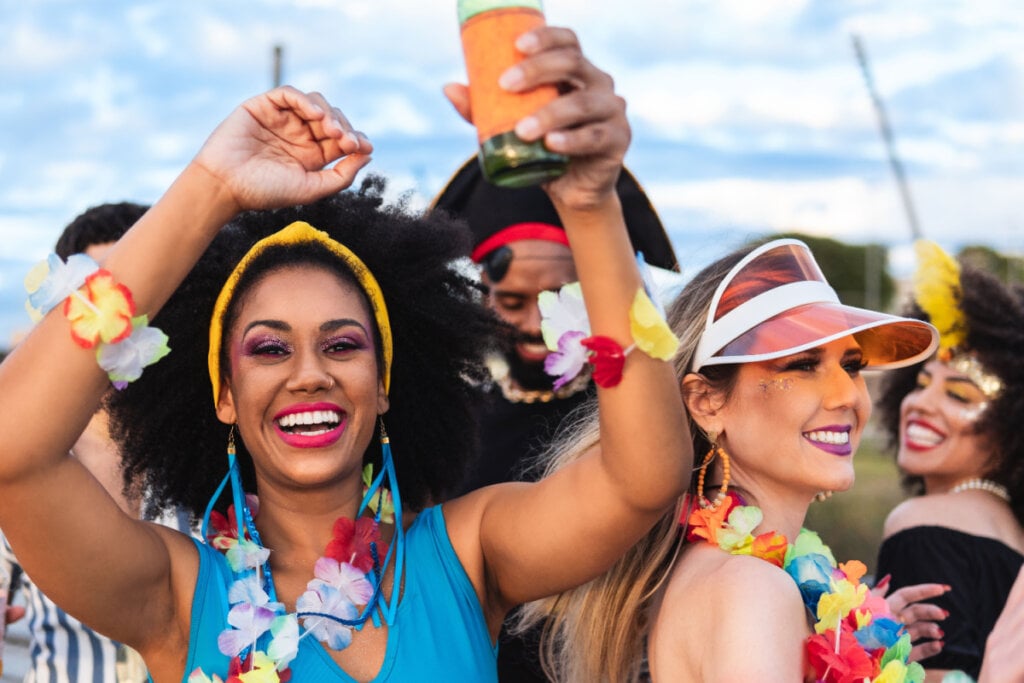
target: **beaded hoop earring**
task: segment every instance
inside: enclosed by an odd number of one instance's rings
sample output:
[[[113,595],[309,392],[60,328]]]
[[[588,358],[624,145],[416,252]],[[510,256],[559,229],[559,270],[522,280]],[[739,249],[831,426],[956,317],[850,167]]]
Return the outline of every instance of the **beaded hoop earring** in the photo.
[[[697,495],[700,506],[707,509],[716,510],[726,497],[730,478],[730,463],[728,454],[718,443],[718,435],[715,431],[708,435],[711,447],[703,459],[698,476]],[[716,455],[722,460],[723,478],[718,493],[711,502],[704,495],[704,486],[707,470]]]

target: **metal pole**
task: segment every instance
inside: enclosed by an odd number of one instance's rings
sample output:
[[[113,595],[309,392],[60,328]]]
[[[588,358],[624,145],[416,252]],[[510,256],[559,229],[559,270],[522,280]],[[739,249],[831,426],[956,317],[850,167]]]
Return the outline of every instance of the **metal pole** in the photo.
[[[275,88],[281,86],[282,74],[282,64],[283,46],[279,44],[274,46],[273,51],[273,72],[272,81]]]
[[[912,235],[915,240],[922,237],[921,232],[903,167],[896,152],[894,138],[883,103],[875,88],[868,61],[866,51],[857,35],[851,35],[852,42],[861,70],[875,109],[881,134],[885,143],[889,161],[899,189]]]

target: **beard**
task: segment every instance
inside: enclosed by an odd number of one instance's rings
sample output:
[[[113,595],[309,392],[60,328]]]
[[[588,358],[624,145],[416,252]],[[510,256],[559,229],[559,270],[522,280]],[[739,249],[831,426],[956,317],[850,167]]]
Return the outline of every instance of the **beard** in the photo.
[[[507,338],[507,342],[503,345],[502,352],[508,363],[510,376],[520,388],[528,390],[551,390],[556,378],[544,372],[544,362],[524,361],[516,351],[516,344],[522,342],[543,344],[542,338],[520,333],[514,333]]]

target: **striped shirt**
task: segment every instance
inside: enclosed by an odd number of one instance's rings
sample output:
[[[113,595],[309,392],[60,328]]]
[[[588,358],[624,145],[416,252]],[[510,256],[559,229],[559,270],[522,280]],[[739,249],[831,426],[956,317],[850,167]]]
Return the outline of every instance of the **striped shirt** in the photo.
[[[30,665],[23,683],[145,683],[148,679],[144,669],[140,670],[137,654],[125,646],[97,633],[65,612],[44,594],[21,569],[5,538],[0,533],[0,560],[19,584],[19,589],[23,592],[30,640]],[[155,521],[187,533],[191,533],[187,513],[181,513]]]

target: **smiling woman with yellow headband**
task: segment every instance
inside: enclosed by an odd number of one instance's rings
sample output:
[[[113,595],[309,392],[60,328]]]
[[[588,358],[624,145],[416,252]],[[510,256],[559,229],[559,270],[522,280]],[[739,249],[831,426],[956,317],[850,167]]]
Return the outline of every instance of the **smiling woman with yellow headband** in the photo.
[[[496,680],[494,642],[506,612],[516,604],[580,584],[603,571],[670,507],[692,462],[689,443],[670,364],[638,349],[628,355],[615,386],[599,389],[602,444],[559,474],[540,483],[498,485],[440,504],[459,481],[472,443],[472,386],[495,323],[479,305],[477,287],[451,265],[462,249],[458,224],[381,205],[379,182],[345,193],[373,148],[323,96],[282,88],[248,100],[213,133],[191,164],[102,264],[49,262],[29,278],[30,304],[44,319],[0,368],[0,430],[6,435],[0,466],[0,526],[41,588],[70,613],[142,653],[155,682],[204,682]],[[630,135],[623,104],[609,78],[584,59],[573,32],[548,26],[527,35],[518,46],[527,56],[507,81],[522,90],[544,83],[577,83],[522,124],[520,132],[570,156],[569,171],[546,187],[571,241],[594,336],[620,348],[633,347],[630,317],[645,300],[614,188]],[[154,507],[182,504],[204,520],[204,542],[126,517],[67,452],[112,380],[123,390],[111,401],[128,480],[142,480]]]
[[[934,655],[922,661],[929,671],[929,680],[941,680],[945,670],[961,670],[978,677],[989,635],[1024,561],[1024,372],[1024,292],[1002,284],[993,275],[959,263],[932,242],[917,243],[919,265],[915,277],[914,302],[907,314],[935,323],[941,334],[940,348],[932,358],[888,376],[880,398],[881,421],[893,447],[907,490],[916,494],[895,508],[886,520],[878,565],[880,573],[891,574],[894,587],[922,581],[949,584],[950,591],[933,601],[949,615],[922,645]]]

